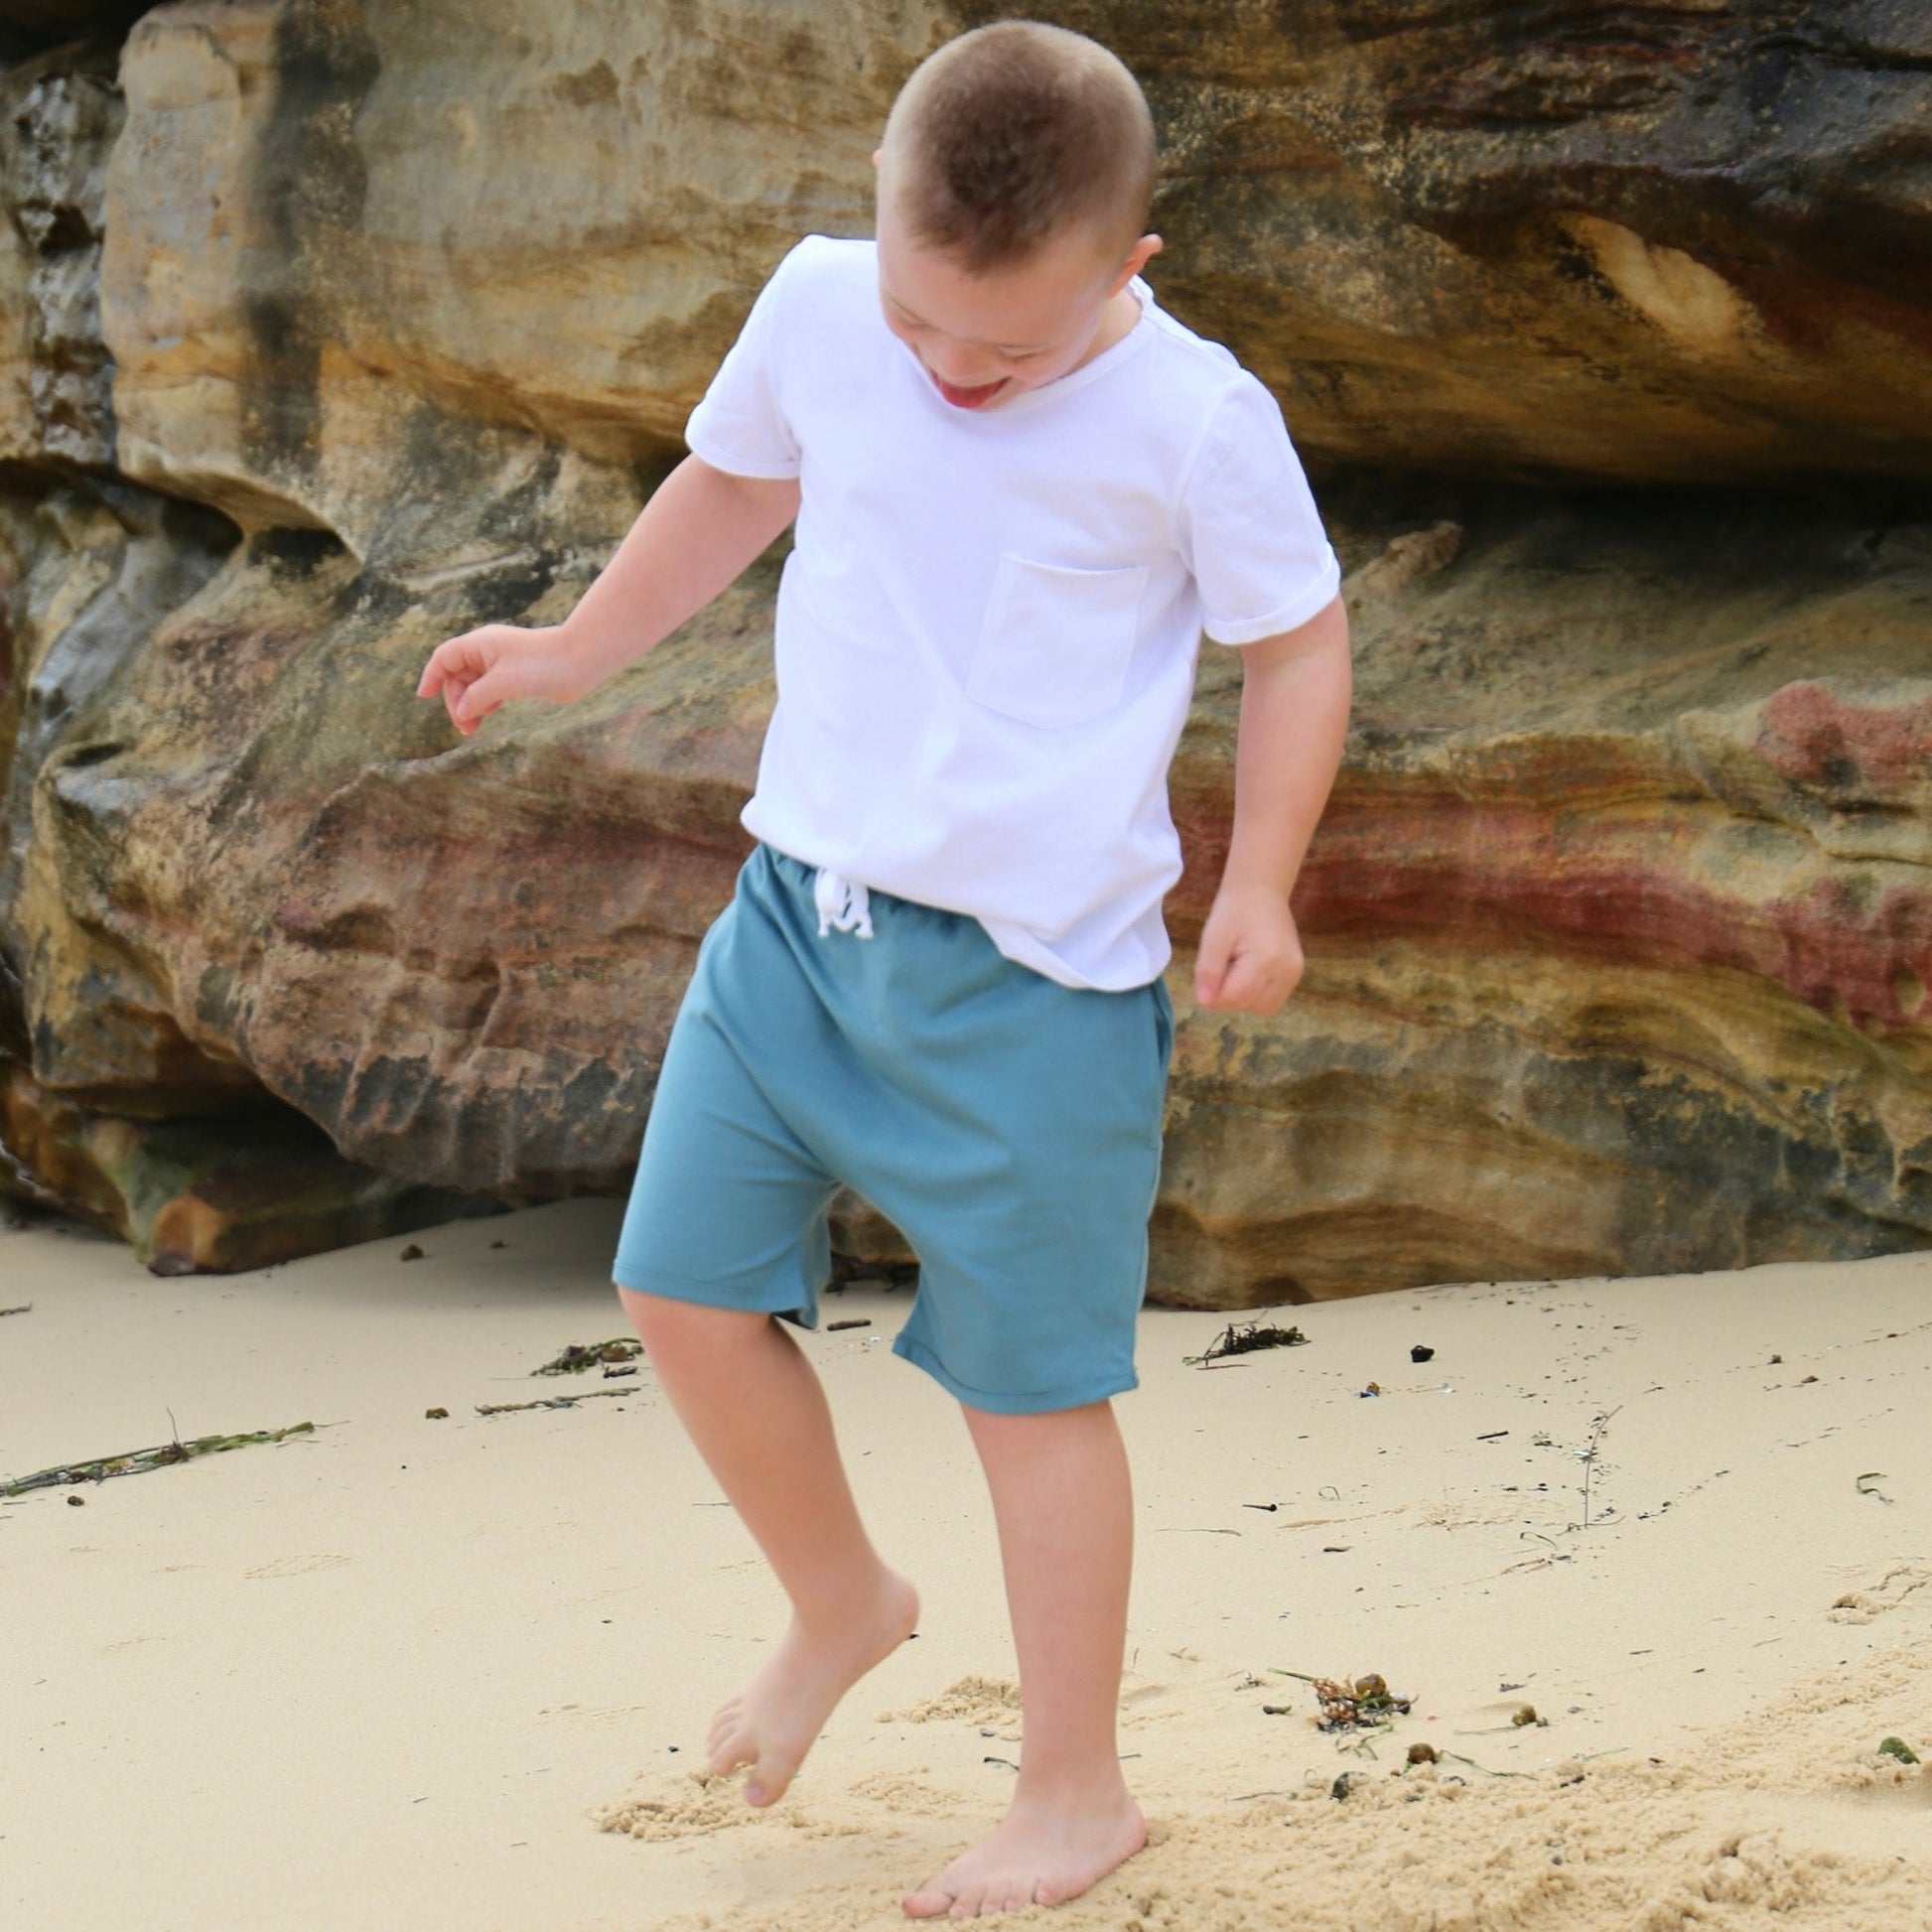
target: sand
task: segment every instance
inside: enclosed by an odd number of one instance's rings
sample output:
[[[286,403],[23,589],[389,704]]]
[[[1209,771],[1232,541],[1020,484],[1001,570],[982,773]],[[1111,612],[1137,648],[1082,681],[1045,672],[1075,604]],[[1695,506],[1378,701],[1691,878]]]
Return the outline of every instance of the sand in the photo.
[[[787,1800],[761,1815],[692,1773],[708,1714],[777,1634],[780,1605],[748,1541],[678,1432],[650,1377],[531,1379],[564,1346],[623,1331],[604,1275],[618,1204],[580,1201],[448,1228],[309,1260],[246,1277],[154,1280],[113,1243],[48,1223],[1,1236],[0,1339],[0,1474],[208,1435],[317,1424],[315,1435],[0,1504],[0,1923],[37,1932],[384,1932],[419,1929],[833,1932],[900,1924],[897,1897],[995,1820],[1012,1781],[1020,1719],[987,1509],[955,1408],[886,1347],[909,1297],[855,1287],[833,1309],[872,1324],[811,1339],[879,1542],[924,1588],[922,1630],[847,1701]],[[1154,1827],[1150,1849],[1080,1902],[1011,1919],[1082,1930],[1932,1927],[1932,1774],[1876,1750],[1891,1735],[1932,1761],[1932,1255],[1671,1280],[1460,1286],[1284,1311],[1310,1343],[1192,1368],[1222,1318],[1152,1310],[1141,1332],[1142,1390],[1120,1406],[1137,1466],[1141,1539],[1121,1745]],[[1382,1732],[1324,1734],[1309,1677],[1377,1673],[1415,1705]],[[595,1390],[579,1406],[479,1416],[478,1407]]]

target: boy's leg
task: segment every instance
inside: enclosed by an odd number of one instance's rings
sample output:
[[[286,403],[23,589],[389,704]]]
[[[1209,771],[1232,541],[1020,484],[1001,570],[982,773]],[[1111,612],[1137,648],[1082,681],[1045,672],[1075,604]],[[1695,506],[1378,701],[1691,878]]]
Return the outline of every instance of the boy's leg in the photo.
[[[1022,1683],[1024,1711],[1021,1770],[1008,1815],[995,1830],[902,1902],[909,1916],[962,1918],[1072,1898],[1143,1847],[1146,1827],[1121,1773],[1115,1736],[1132,1558],[1132,1492],[1128,1462],[1111,1405],[1101,1402],[1063,1411],[1011,1415],[964,1409],[992,1493]]]
[[[900,1643],[914,1628],[919,1605],[911,1583],[885,1567],[863,1529],[838,1451],[830,1414],[819,1380],[790,1335],[770,1315],[677,1301],[620,1288],[622,1304],[681,1422],[769,1563],[792,1603],[792,1620],[775,1653],[718,1713],[710,1732],[710,1770],[719,1774],[749,1763],[746,1798],[757,1806],[780,1796],[845,1691]]]

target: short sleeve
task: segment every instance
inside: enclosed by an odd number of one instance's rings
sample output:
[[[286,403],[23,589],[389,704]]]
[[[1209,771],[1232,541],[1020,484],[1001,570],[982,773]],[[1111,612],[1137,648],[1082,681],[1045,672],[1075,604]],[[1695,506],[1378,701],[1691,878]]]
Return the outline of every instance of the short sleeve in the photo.
[[[783,407],[781,354],[792,333],[783,326],[788,282],[794,273],[802,242],[781,260],[759,295],[740,334],[686,424],[686,447],[714,468],[735,475],[767,479],[790,479],[800,475],[800,452]]]
[[[1182,488],[1177,525],[1180,548],[1197,584],[1205,633],[1216,642],[1239,646],[1299,626],[1323,609],[1339,591],[1340,570],[1274,396],[1247,372],[1224,395],[1207,429]]]

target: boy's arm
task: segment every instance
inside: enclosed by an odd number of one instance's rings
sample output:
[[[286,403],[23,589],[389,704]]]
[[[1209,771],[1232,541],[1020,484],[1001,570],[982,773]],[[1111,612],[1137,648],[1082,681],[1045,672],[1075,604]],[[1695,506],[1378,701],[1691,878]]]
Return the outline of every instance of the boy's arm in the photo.
[[[689,455],[654,491],[610,562],[561,625],[537,628],[490,623],[444,642],[431,657],[419,683],[418,697],[443,696],[453,722],[467,735],[506,700],[535,696],[572,700],[585,695],[613,671],[649,650],[723,591],[794,519],[799,503],[798,482],[734,476]]]
[[[1244,677],[1236,756],[1234,823],[1226,867],[1198,946],[1194,997],[1203,1008],[1245,1009],[1267,1018],[1279,1010],[1301,981],[1304,955],[1288,898],[1337,771],[1346,732],[1351,687],[1348,624],[1340,597],[1297,628],[1242,646]]]

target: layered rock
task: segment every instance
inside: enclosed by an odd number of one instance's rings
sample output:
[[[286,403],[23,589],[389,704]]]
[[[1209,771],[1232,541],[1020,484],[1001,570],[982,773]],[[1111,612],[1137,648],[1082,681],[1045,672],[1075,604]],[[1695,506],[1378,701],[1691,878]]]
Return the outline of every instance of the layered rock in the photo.
[[[1932,529],[1908,486],[1928,469],[1923,23],[1905,0],[1651,0],[1639,7],[1315,3],[1232,13],[1189,5],[1042,8],[1110,39],[1149,81],[1171,161],[1159,207],[1163,300],[1239,350],[1282,395],[1347,562],[1361,693],[1346,768],[1300,890],[1310,981],[1274,1022],[1193,1011],[1186,969],[1226,837],[1237,662],[1210,647],[1173,785],[1189,868],[1172,902],[1180,1022],[1153,1284],[1162,1299],[1228,1307],[1478,1276],[1704,1268],[1932,1242]],[[14,1187],[93,1214],[161,1267],[241,1266],[485,1202],[622,1186],[695,940],[729,892],[769,693],[771,559],[663,648],[573,708],[518,706],[467,742],[410,694],[436,640],[486,618],[548,622],[567,611],[672,459],[683,419],[770,263],[797,232],[868,229],[871,145],[912,61],[977,13],[916,0],[689,8],[183,0],[144,15],[114,68],[94,46],[39,54],[0,80],[12,253],[0,261],[0,559],[11,625],[0,641],[0,1129]],[[848,1250],[888,1257],[897,1237],[854,1201],[839,1224]],[[1767,494],[1734,484],[1827,472],[1863,480]],[[1649,482],[1643,492],[1527,484],[1560,476]]]
[[[1172,164],[1160,218],[1185,240],[1163,285],[1195,322],[1232,343],[1280,395],[1300,438],[1321,453],[1367,463],[1602,479],[1742,482],[1826,473],[1932,475],[1932,197],[1927,172],[1932,16],[1917,0],[1369,0],[1255,10],[1244,34],[1206,0],[1176,6],[1053,8],[1051,16],[1105,35],[1153,80]]]
[[[1300,902],[1312,962],[1305,992],[1272,1023],[1190,1010],[1184,952],[1174,979],[1181,1014],[1155,1278],[1163,1299],[1226,1306],[1480,1275],[1711,1268],[1793,1254],[1860,1253],[1932,1239],[1932,782],[1921,623],[1932,586],[1932,526],[1872,527],[1850,502],[1726,512],[1723,544],[1705,538],[1690,507],[1472,495],[1445,523],[1382,546],[1372,520],[1348,532],[1363,685],[1348,770],[1311,860]],[[163,628],[96,727],[105,746],[172,693],[169,732],[42,777],[47,897],[22,906],[51,956],[76,905],[117,906],[116,930],[211,1070],[238,1060],[357,1159],[412,1184],[516,1192],[622,1184],[679,986],[745,846],[737,824],[768,704],[768,564],[681,635],[579,706],[495,721],[464,743],[406,696],[423,650],[459,606],[401,614],[346,556],[295,564],[255,544]],[[1170,909],[1184,943],[1203,914],[1226,829],[1237,665],[1211,652],[1173,781],[1190,869]],[[66,970],[36,989],[64,1085],[135,1092],[157,1078],[146,1039],[117,1042],[58,1008]],[[888,1255],[879,1228],[854,1221],[850,1245]],[[527,614],[562,608],[573,587],[556,585]]]
[[[215,503],[248,527],[324,526],[363,556],[422,497],[440,514],[472,480],[451,476],[439,450],[449,422],[513,432],[597,462],[627,465],[664,459],[767,269],[801,231],[869,232],[872,151],[895,89],[936,30],[929,11],[897,3],[829,9],[800,0],[735,0],[703,10],[606,5],[555,9],[512,0],[374,8],[348,0],[184,0],[149,14],[130,35],[122,64],[129,122],[111,167],[104,298],[126,471],[146,483]],[[455,562],[440,528],[426,542]]]
[[[1156,1281],[1166,1298],[1219,1305],[1438,1279],[1689,1270],[1917,1246],[1932,1238],[1932,676],[1924,639],[1932,593],[1932,523],[1872,521],[1870,505],[1824,495],[1753,506],[1710,494],[1656,501],[1476,496],[1366,560],[1347,580],[1360,667],[1348,761],[1297,894],[1311,960],[1307,985],[1278,1022],[1193,1013],[1181,1022]],[[1169,907],[1179,932],[1203,916],[1224,833],[1238,673],[1211,656],[1175,773],[1176,804],[1194,863]]]
[[[0,198],[8,217],[0,239],[0,461],[56,469],[103,470],[112,464],[114,438],[109,359],[100,335],[99,280],[106,163],[122,122],[121,99],[114,82],[116,52],[111,42],[97,42],[24,62],[0,77]]]
[[[1138,3],[1043,5],[1039,15],[1102,34],[1145,78],[1160,118],[1166,165],[1156,217],[1173,244],[1156,277],[1177,311],[1226,341],[1278,390],[1305,449],[1376,465],[1635,480],[1741,480],[1832,472],[1932,476],[1932,336],[1924,322],[1932,235],[1925,126],[1932,26],[1918,0],[1660,0],[1625,6],[1307,1],[1267,10]],[[214,502],[246,524],[322,524],[363,553],[424,444],[395,420],[399,396],[431,398],[462,418],[522,425],[589,455],[620,462],[666,452],[769,265],[801,231],[869,232],[872,150],[896,85],[925,49],[995,10],[904,0],[665,7],[537,8],[522,0],[374,7],[349,0],[177,0],[140,21],[122,63],[130,116],[110,180],[107,322],[129,475]]]

